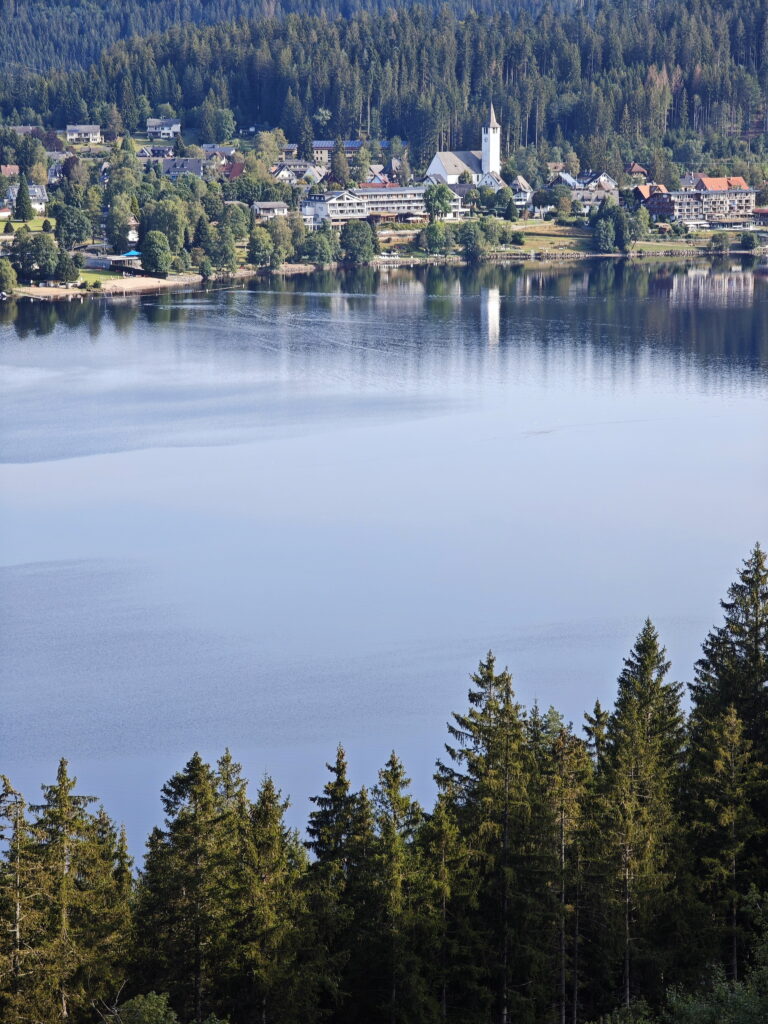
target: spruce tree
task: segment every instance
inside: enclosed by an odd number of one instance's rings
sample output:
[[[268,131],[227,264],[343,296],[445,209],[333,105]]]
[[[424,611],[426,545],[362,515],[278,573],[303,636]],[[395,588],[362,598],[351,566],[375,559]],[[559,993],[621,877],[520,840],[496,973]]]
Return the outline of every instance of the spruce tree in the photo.
[[[315,807],[309,814],[307,846],[315,857],[306,878],[314,933],[313,944],[318,957],[318,973],[322,981],[322,990],[319,995],[321,1012],[331,1013],[343,999],[341,980],[343,971],[353,953],[350,941],[350,930],[354,909],[350,904],[348,882],[355,811],[355,797],[350,788],[345,751],[339,744],[334,764],[325,765],[332,774],[321,795],[310,798]]]
[[[218,807],[213,769],[196,752],[181,772],[174,774],[162,788],[162,802],[166,817],[164,829],[154,828],[148,840],[144,867],[139,880],[137,907],[137,978],[142,990],[168,991],[173,1007],[181,1018],[201,1024],[210,1010],[210,989],[212,981],[209,957],[217,922],[218,909],[215,898],[215,881],[213,873]]]
[[[759,797],[765,794],[768,781],[766,766],[755,759],[751,741],[745,736],[745,728],[734,707],[730,706],[726,711],[709,721],[696,737],[691,751],[689,788],[693,848],[696,859],[695,876],[701,897],[714,916],[711,929],[714,956],[723,957],[733,981],[739,980],[744,938],[744,918],[741,906],[755,878],[760,877],[766,839],[766,824],[760,822],[754,809]]]
[[[492,1012],[493,1019],[503,1023],[528,1011],[526,984],[528,970],[523,929],[527,898],[519,883],[520,856],[525,845],[530,820],[529,771],[520,706],[515,702],[510,673],[506,669],[497,676],[491,651],[473,676],[468,698],[470,706],[466,714],[454,713],[448,728],[452,742],[445,747],[454,766],[439,762],[436,778],[441,789],[451,788],[457,804],[457,814],[463,833],[472,842],[471,870],[474,876],[466,890],[472,904],[462,909],[468,930],[461,943],[465,950],[478,943],[485,946],[485,976],[468,971],[463,998],[470,1013]]]
[[[436,1005],[429,992],[420,948],[422,935],[421,920],[424,902],[424,877],[414,840],[422,819],[422,810],[407,792],[410,782],[397,755],[393,752],[382,770],[372,794],[377,833],[375,861],[377,906],[375,934],[371,936],[371,982],[376,1006],[372,1019],[391,1024],[404,1024],[414,1019],[427,1022],[436,1016]]]
[[[27,222],[33,220],[34,216],[34,211],[31,202],[28,184],[26,175],[23,172],[20,176],[14,209],[14,216],[17,221]]]
[[[732,706],[744,724],[746,736],[755,746],[755,753],[761,761],[768,762],[768,623],[768,563],[762,547],[757,543],[739,571],[737,580],[729,587],[727,599],[720,602],[725,616],[723,625],[712,630],[703,644],[703,655],[696,665],[695,681],[690,685],[694,734],[707,719],[714,719]]]
[[[605,765],[601,778],[601,802],[598,815],[602,849],[600,853],[606,867],[605,920],[609,923],[604,936],[614,946],[603,949],[607,959],[616,953],[622,1002],[628,1007],[639,991],[658,996],[665,965],[664,943],[658,941],[664,933],[673,943],[675,912],[672,900],[680,837],[679,800],[683,744],[683,718],[680,706],[680,685],[664,681],[670,666],[653,624],[647,619],[619,676],[616,703],[607,727]]]

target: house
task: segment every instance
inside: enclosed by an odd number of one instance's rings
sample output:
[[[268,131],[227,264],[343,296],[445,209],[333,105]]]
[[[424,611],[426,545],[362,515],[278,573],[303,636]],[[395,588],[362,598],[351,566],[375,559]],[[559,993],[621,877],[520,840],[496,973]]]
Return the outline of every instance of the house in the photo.
[[[274,180],[293,186],[303,181],[308,182],[312,185],[317,185],[328,173],[327,168],[315,165],[307,161],[295,160],[286,160],[279,163],[269,170]]]
[[[284,202],[274,201],[276,202],[253,202],[250,207],[256,218],[264,220],[270,220],[279,217],[287,217],[289,210],[288,205]]]
[[[224,178],[230,181],[237,179],[245,172],[245,163],[241,161],[237,161],[226,165],[223,169],[223,174]]]
[[[179,177],[185,174],[190,174],[199,178],[203,178],[203,161],[198,158],[171,157],[162,159],[157,162],[163,175],[167,177],[172,181],[177,181]]]
[[[755,207],[753,212],[754,216],[754,222],[755,226],[764,227],[768,227],[768,207]]]
[[[436,153],[429,165],[426,173],[429,180],[436,183],[458,184],[462,176],[468,175],[475,186],[486,186],[497,190],[505,185],[500,176],[501,166],[500,152],[501,130],[491,102],[488,124],[482,128],[481,150],[473,151],[441,151]]]
[[[233,160],[236,152],[236,147],[232,146],[226,146],[215,144],[203,144],[201,148],[207,158],[218,157],[225,161],[229,161]]]
[[[325,193],[310,193],[301,204],[301,214],[310,230],[318,228],[327,220],[333,225],[338,226],[349,220],[370,218],[374,220],[424,221],[427,217],[424,196],[427,185],[403,186],[392,184],[382,186],[373,184],[354,189],[341,190]],[[460,196],[455,194],[447,219],[458,220],[463,216],[463,208]]]
[[[57,161],[49,165],[47,172],[47,185],[53,186],[59,183],[63,176],[63,163]]]
[[[618,184],[610,175],[605,172],[599,172],[595,173],[589,172],[580,178],[581,188],[590,191],[598,191],[618,193]]]
[[[643,202],[652,217],[677,221],[692,225],[708,225],[712,227],[749,227],[753,224],[756,193],[741,177],[715,178],[699,175],[694,188],[670,192],[658,190],[650,194]]]
[[[589,211],[600,206],[605,198],[610,197],[618,200],[619,195],[618,184],[607,172],[589,172],[577,179],[566,171],[559,171],[549,183],[547,187],[551,189],[560,186],[564,186],[570,189],[571,198],[574,203],[579,203]]]
[[[335,140],[312,140],[313,162],[324,166],[330,165],[332,154],[336,146]],[[356,157],[358,152],[363,146],[369,144],[364,140],[342,140],[343,151],[348,160],[352,160]],[[288,147],[284,152],[284,156],[288,157],[296,155],[296,147]],[[380,149],[385,150],[389,149],[389,141],[381,140],[377,144]]]
[[[564,169],[555,173],[553,177],[548,183],[547,187],[551,189],[559,185],[564,186],[572,190],[576,190],[582,188],[582,183]]]
[[[0,165],[0,175],[3,177],[11,177],[18,176],[20,172],[19,164],[9,164],[7,165]]]
[[[2,205],[0,208],[0,221],[4,221],[9,220],[12,216],[13,211],[11,207],[7,205]]]
[[[174,157],[173,146],[142,146],[137,152],[137,158],[146,160],[153,159],[164,159]]]
[[[519,173],[511,182],[509,186],[513,193],[513,201],[515,206],[522,209],[528,206],[532,199],[534,191],[532,187],[526,179]]]
[[[175,118],[146,118],[146,133],[150,139],[165,139],[172,140],[181,134],[181,123],[179,119]]]
[[[44,214],[48,201],[48,196],[45,186],[33,184],[28,185],[31,204],[34,211],[39,214]],[[15,184],[8,187],[5,196],[6,203],[14,209],[15,206],[19,185]]]
[[[633,191],[633,195],[636,200],[643,203],[653,195],[660,194],[667,194],[668,192],[666,185],[654,183],[636,185]]]
[[[68,143],[85,144],[100,144],[103,140],[102,133],[99,125],[67,125],[66,130],[66,138]]]
[[[24,136],[36,136],[41,138],[44,137],[44,131],[40,126],[32,125],[18,125],[14,126],[9,126],[16,134]]]
[[[648,181],[649,172],[641,165],[635,161],[631,161],[624,166],[624,173],[634,180]]]

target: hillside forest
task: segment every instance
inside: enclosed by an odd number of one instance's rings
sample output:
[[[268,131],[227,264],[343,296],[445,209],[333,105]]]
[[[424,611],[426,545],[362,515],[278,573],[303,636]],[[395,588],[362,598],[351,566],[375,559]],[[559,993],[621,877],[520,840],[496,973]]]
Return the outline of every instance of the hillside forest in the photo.
[[[486,11],[418,5],[321,11],[249,8],[244,0],[146,4],[136,0],[120,5],[126,20],[111,46],[113,30],[95,38],[110,3],[73,2],[71,11],[79,11],[79,33],[62,32],[69,59],[53,68],[46,33],[31,34],[26,26],[38,7],[55,21],[58,4],[4,2],[18,43],[0,78],[0,113],[7,123],[31,123],[60,129],[67,123],[98,122],[114,132],[136,132],[160,107],[172,109],[200,142],[216,141],[216,126],[225,123],[267,129],[280,127],[291,141],[341,137],[401,138],[409,144],[412,168],[424,168],[436,150],[477,148],[491,99],[503,129],[502,150],[535,185],[546,176],[546,162],[560,160],[572,168],[605,168],[618,180],[628,159],[642,160],[654,179],[672,184],[679,168],[726,168],[758,183],[764,178],[768,84],[768,0],[662,0],[637,4],[622,0],[505,4]],[[171,16],[171,8],[193,14],[185,23]],[[202,25],[217,12],[231,20]]]
[[[287,802],[269,776],[252,791],[228,750],[213,766],[196,754],[161,788],[165,820],[150,833],[142,866],[135,872],[126,837],[92,796],[81,793],[66,761],[30,805],[4,775],[0,803],[3,843],[0,882],[0,1016],[8,1024],[61,1021],[115,1024],[351,1022],[491,1024],[622,1024],[757,1024],[768,1019],[768,688],[768,561],[756,544],[722,602],[722,621],[706,636],[685,704],[653,622],[644,622],[619,672],[613,708],[594,705],[577,730],[554,709],[524,708],[515,697],[510,674],[488,653],[471,677],[467,707],[450,716],[444,754],[434,769],[438,795],[429,809],[414,801],[406,768],[394,751],[371,788],[352,789],[344,749],[339,745],[302,836],[285,824]]]

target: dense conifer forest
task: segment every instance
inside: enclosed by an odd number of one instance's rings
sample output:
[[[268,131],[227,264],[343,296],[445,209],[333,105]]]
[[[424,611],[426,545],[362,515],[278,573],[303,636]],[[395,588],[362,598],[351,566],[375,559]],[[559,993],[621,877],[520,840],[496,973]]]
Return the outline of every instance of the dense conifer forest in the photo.
[[[201,141],[222,141],[210,138],[217,111],[226,110],[240,126],[281,127],[292,140],[365,135],[374,138],[399,136],[410,142],[412,167],[423,167],[437,148],[476,148],[491,98],[503,128],[502,147],[533,180],[546,159],[560,158],[619,173],[625,160],[640,156],[658,181],[669,181],[669,161],[696,168],[706,151],[722,161],[759,159],[765,149],[768,85],[768,0],[668,0],[639,4],[621,0],[597,0],[584,3],[503,6],[484,13],[415,5],[348,13],[284,13],[211,25],[177,24],[163,33],[118,41],[87,69],[68,63],[61,70],[41,74],[9,63],[0,82],[0,112],[7,122],[32,122],[60,128],[68,122],[96,122],[135,132],[160,105],[169,104]],[[137,9],[134,30],[161,27],[163,5],[134,4],[120,5],[127,15]],[[78,22],[83,55],[94,56],[93,19]],[[31,41],[25,52],[33,68],[45,63]],[[20,4],[9,20],[21,30],[28,15]],[[222,14],[247,13],[232,1]]]
[[[451,716],[444,756],[436,765],[437,798],[429,810],[412,799],[406,767],[393,752],[371,790],[351,788],[344,750],[338,747],[302,837],[285,824],[286,801],[268,776],[252,792],[228,750],[211,766],[196,753],[161,789],[165,819],[148,837],[144,862],[134,873],[125,835],[90,796],[81,794],[65,760],[37,803],[29,804],[4,775],[0,797],[3,849],[0,873],[0,1018],[8,1024],[105,1021],[114,1024],[349,1022],[576,1024],[587,1021],[680,1024],[757,1024],[768,1019],[768,560],[756,545],[722,602],[723,621],[707,635],[690,687],[689,713],[653,623],[645,621],[621,669],[613,708],[594,705],[579,731],[552,709],[524,708],[516,700],[510,675],[488,653],[472,676],[467,708]]]

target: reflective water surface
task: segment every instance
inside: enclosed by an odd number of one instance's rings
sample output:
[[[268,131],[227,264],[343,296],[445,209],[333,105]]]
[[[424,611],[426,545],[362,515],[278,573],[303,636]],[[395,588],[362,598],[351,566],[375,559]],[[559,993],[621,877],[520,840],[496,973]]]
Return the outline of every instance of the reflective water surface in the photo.
[[[368,782],[395,746],[426,800],[450,710],[464,708],[468,674],[489,647],[512,669],[521,701],[555,705],[576,722],[597,697],[609,702],[622,660],[647,614],[661,629],[678,679],[689,679],[699,643],[719,615],[718,601],[754,540],[768,541],[768,279],[744,266],[632,266],[608,261],[572,268],[397,271],[315,275],[141,300],[0,305],[0,633],[3,706],[0,765],[32,798],[65,754],[82,780],[131,831],[134,850],[159,814],[159,785],[196,749],[213,758],[228,744],[254,780],[268,769],[292,799],[299,824],[339,739],[349,748],[355,783]]]

